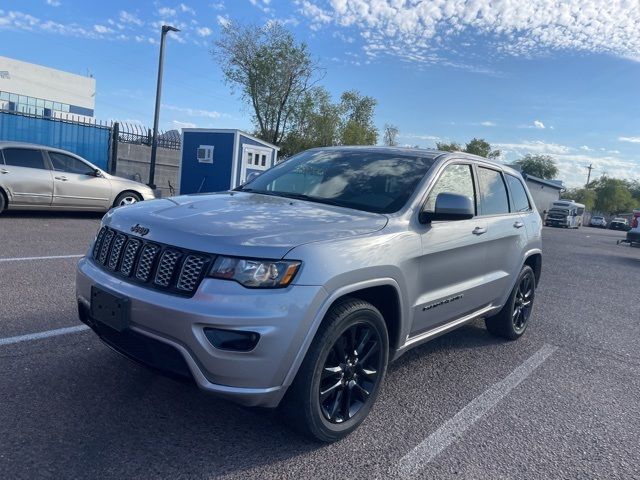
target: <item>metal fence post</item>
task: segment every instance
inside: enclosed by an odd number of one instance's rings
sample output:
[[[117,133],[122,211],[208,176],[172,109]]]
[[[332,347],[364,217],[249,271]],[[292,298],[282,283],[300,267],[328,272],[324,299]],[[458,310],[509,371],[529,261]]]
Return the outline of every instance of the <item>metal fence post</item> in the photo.
[[[109,173],[115,176],[117,168],[118,152],[119,128],[119,122],[114,122],[111,129],[111,137],[110,160]]]

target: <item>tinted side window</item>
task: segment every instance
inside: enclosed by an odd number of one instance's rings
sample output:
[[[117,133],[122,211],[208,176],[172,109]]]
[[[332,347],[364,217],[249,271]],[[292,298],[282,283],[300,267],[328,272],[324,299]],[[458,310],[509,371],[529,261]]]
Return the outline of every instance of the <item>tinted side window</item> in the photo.
[[[49,156],[55,170],[64,172],[80,174],[87,174],[92,172],[95,170],[83,162],[71,156],[55,152],[49,152]]]
[[[476,206],[475,195],[471,166],[464,164],[454,164],[447,167],[438,179],[428,195],[424,210],[432,213],[435,209],[435,205],[438,194],[443,193],[452,193],[467,196]]]
[[[46,169],[41,151],[37,150],[16,148],[7,148],[3,151],[6,165],[20,167],[34,168],[41,169]]]
[[[490,169],[479,167],[478,172],[479,187],[482,205],[482,215],[491,215],[509,213],[509,205],[506,187],[504,181],[500,172]]]
[[[530,210],[531,206],[527,195],[523,185],[521,181],[517,177],[507,174],[506,177],[507,181],[512,197],[512,206],[514,211],[523,212]]]

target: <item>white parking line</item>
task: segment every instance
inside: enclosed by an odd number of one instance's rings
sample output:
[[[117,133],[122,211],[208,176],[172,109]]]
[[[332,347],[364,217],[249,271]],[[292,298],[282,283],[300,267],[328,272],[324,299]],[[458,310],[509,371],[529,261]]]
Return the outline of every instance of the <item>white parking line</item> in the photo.
[[[8,262],[27,261],[42,260],[63,259],[80,258],[85,255],[79,254],[77,255],[70,255],[50,256],[28,257],[3,258],[0,258],[0,262]]]
[[[468,404],[453,417],[446,422],[437,430],[402,458],[397,465],[398,476],[402,478],[411,478],[418,474],[426,465],[437,457],[441,452],[460,438],[464,432],[487,413],[516,387],[531,374],[555,352],[558,347],[546,344],[543,347],[502,380],[495,384]]]
[[[9,345],[22,342],[35,340],[68,334],[81,332],[89,329],[89,327],[85,325],[77,325],[79,326],[69,327],[52,330],[30,334],[5,338],[0,338],[0,346]]]

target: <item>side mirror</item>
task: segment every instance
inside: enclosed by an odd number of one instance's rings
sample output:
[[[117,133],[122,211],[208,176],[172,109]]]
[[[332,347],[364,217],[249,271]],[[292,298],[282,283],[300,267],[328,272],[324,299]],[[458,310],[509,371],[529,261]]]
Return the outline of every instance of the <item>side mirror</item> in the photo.
[[[439,220],[462,220],[474,218],[475,212],[473,203],[471,199],[463,195],[448,193],[440,193],[436,198],[435,208],[434,212],[421,211],[419,215],[419,221],[422,223],[428,223]]]
[[[98,178],[102,177],[102,174],[100,170],[98,169],[96,169],[92,171],[87,173],[88,176],[93,176]]]

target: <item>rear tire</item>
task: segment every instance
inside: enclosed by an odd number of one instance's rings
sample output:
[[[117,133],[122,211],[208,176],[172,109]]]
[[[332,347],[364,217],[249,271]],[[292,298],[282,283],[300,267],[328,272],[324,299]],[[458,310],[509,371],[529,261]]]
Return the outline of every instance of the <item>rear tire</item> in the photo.
[[[524,265],[519,275],[515,285],[507,301],[499,313],[493,316],[485,318],[485,323],[488,331],[495,336],[501,337],[510,340],[515,340],[523,335],[528,325],[533,306],[535,295],[536,282],[534,273],[531,267]]]
[[[356,429],[366,417],[375,401],[386,372],[388,357],[388,334],[382,314],[370,303],[354,298],[347,298],[331,308],[315,336],[302,364],[279,409],[281,417],[295,430],[308,437],[323,442],[334,442],[346,436]]]
[[[113,206],[116,207],[130,205],[142,201],[142,197],[138,193],[132,192],[121,192],[116,199]]]
[[[4,194],[4,193],[0,188],[0,214],[7,208],[6,201]]]

